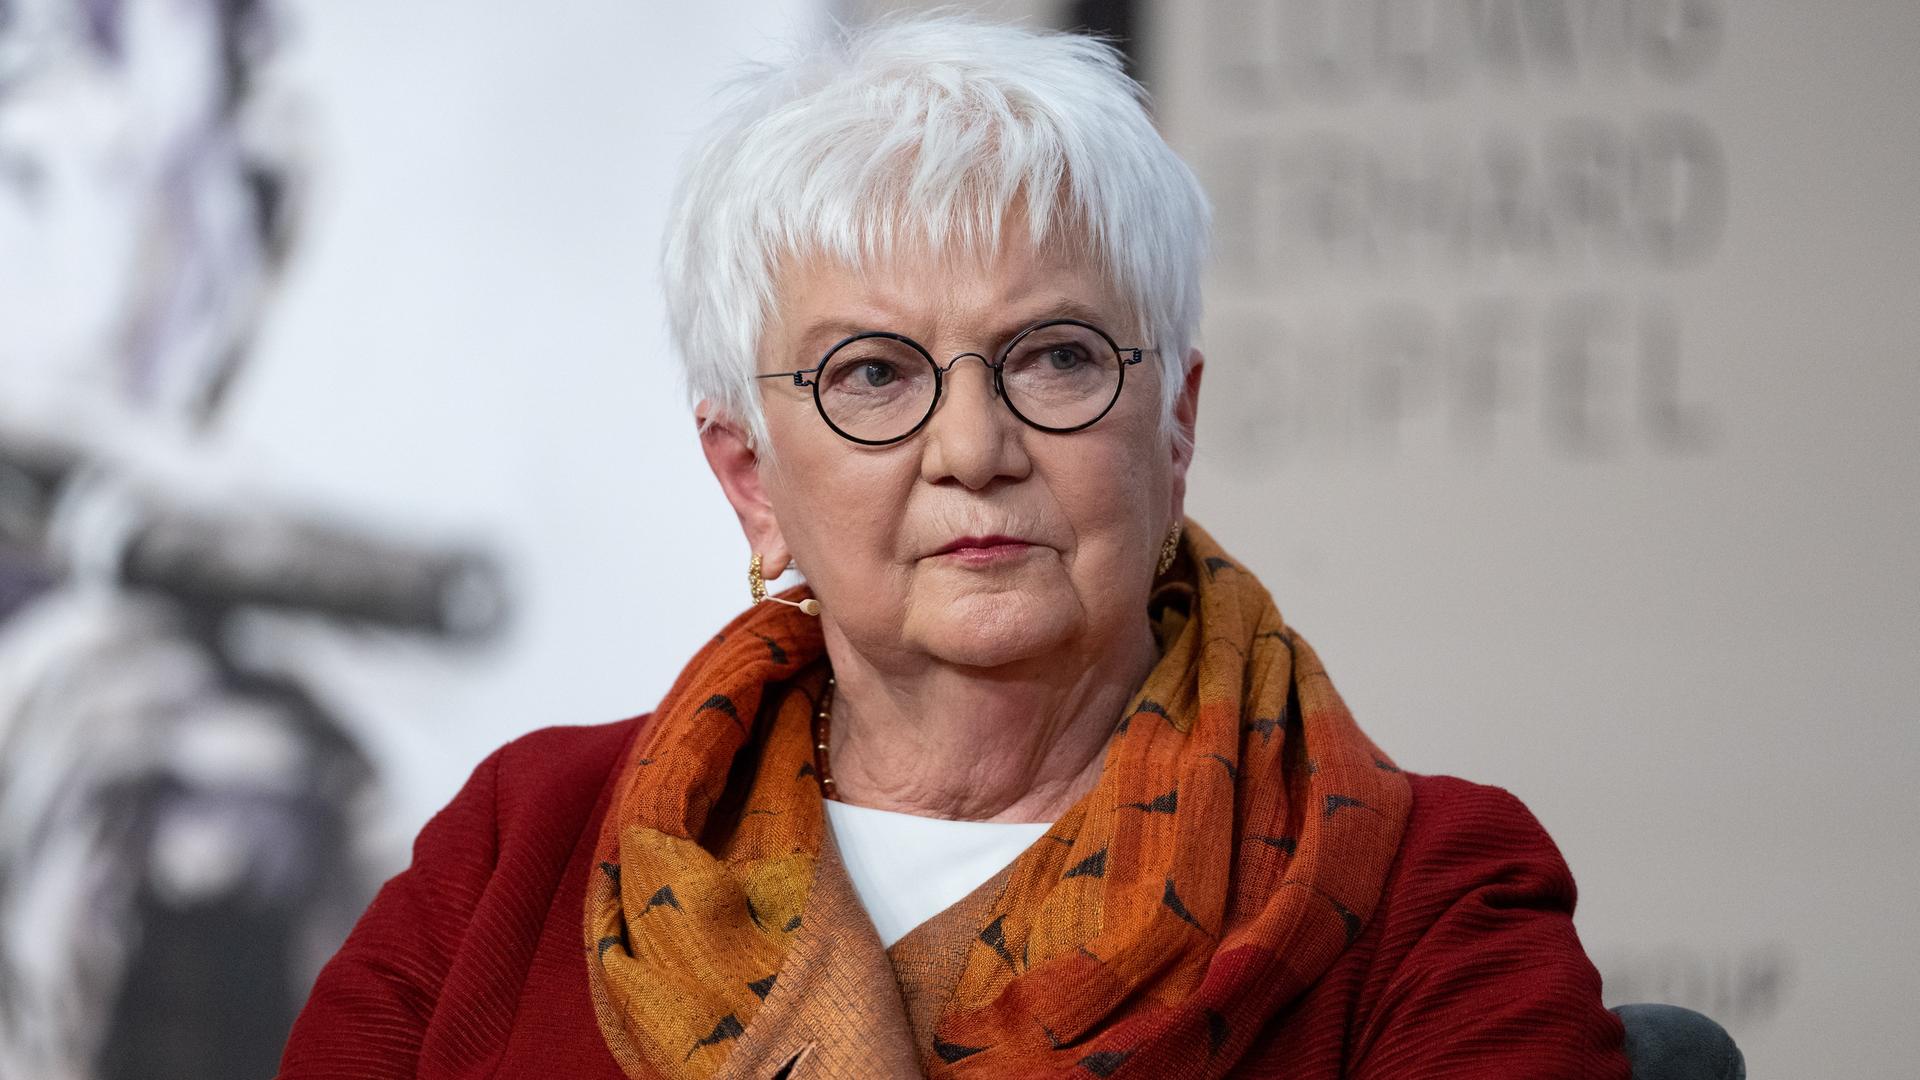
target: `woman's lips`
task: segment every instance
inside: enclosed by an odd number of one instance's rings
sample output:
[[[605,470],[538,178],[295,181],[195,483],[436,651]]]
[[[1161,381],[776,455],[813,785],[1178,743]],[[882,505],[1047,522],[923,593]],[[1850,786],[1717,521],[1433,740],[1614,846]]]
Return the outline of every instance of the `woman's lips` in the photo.
[[[1034,548],[1032,544],[1014,537],[991,535],[956,539],[934,553],[934,557],[953,561],[966,566],[985,566],[1023,556]]]

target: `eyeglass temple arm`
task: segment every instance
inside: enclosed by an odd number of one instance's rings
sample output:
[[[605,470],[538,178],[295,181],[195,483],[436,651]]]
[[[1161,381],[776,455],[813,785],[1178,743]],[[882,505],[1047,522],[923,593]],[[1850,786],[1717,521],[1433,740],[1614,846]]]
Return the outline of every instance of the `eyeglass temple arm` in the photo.
[[[765,373],[754,375],[756,379],[782,378],[791,377],[793,385],[804,387],[812,384],[806,377],[819,369],[815,368],[786,372]]]

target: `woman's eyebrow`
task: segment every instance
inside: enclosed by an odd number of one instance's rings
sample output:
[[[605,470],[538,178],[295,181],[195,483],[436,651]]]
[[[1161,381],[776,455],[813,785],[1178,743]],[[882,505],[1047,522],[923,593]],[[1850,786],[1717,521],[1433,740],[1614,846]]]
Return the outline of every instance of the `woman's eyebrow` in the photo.
[[[824,316],[807,325],[797,338],[795,348],[803,354],[811,354],[811,362],[818,362],[828,347],[850,336],[871,331],[889,329],[885,327],[871,325],[855,320],[837,316]]]
[[[1075,320],[1091,324],[1110,334],[1123,338],[1132,336],[1131,319],[1113,312],[1099,309],[1082,301],[1061,297],[1033,303],[1022,302],[1011,308],[1018,316],[1005,319],[997,325],[993,337],[996,347],[1003,347],[1010,344],[1015,336],[1036,324],[1062,319]]]
[[[1113,313],[1099,311],[1079,301],[1065,298],[1034,306],[1032,316],[1019,321],[1017,326],[1011,327],[1010,334],[1038,322],[1059,318],[1074,319],[1095,324],[1110,332],[1114,329],[1106,324],[1115,321]]]
[[[1014,317],[995,319],[990,336],[999,344],[1005,344],[1023,330],[1038,323],[1058,319],[1074,319],[1094,324],[1111,334],[1120,332],[1125,328],[1112,312],[1103,312],[1084,302],[1068,298],[1060,298],[1037,302],[1022,302],[1011,310],[1021,313]],[[917,340],[916,336],[889,322],[860,320],[843,316],[827,315],[810,322],[796,339],[796,348],[816,362],[826,349],[844,339],[858,334],[874,332],[900,333]]]

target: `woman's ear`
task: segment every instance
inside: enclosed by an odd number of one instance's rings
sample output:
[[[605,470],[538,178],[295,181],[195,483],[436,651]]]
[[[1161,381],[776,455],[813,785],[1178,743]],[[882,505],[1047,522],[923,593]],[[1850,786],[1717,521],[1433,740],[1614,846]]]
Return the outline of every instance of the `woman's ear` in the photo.
[[[742,424],[716,413],[709,402],[703,401],[696,406],[695,416],[703,452],[727,499],[734,509],[752,551],[763,556],[763,576],[770,581],[784,573],[792,558],[765,488],[760,471],[761,456]]]
[[[1172,469],[1174,510],[1177,517],[1183,510],[1187,473],[1193,459],[1198,405],[1205,358],[1198,348],[1190,350],[1182,387],[1175,401],[1173,414],[1175,437],[1173,445]]]

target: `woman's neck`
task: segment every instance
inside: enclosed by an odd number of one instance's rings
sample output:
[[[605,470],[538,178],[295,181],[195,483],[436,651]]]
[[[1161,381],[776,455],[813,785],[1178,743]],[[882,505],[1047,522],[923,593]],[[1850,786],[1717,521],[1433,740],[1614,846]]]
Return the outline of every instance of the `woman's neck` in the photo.
[[[837,685],[832,706],[829,758],[837,798],[856,805],[938,818],[1012,822],[1054,821],[1093,786],[1101,773],[1106,747],[1124,709],[1158,657],[1154,639],[1144,623],[1132,639],[996,669],[963,668],[933,661],[907,674],[877,668],[852,648],[831,649]]]

